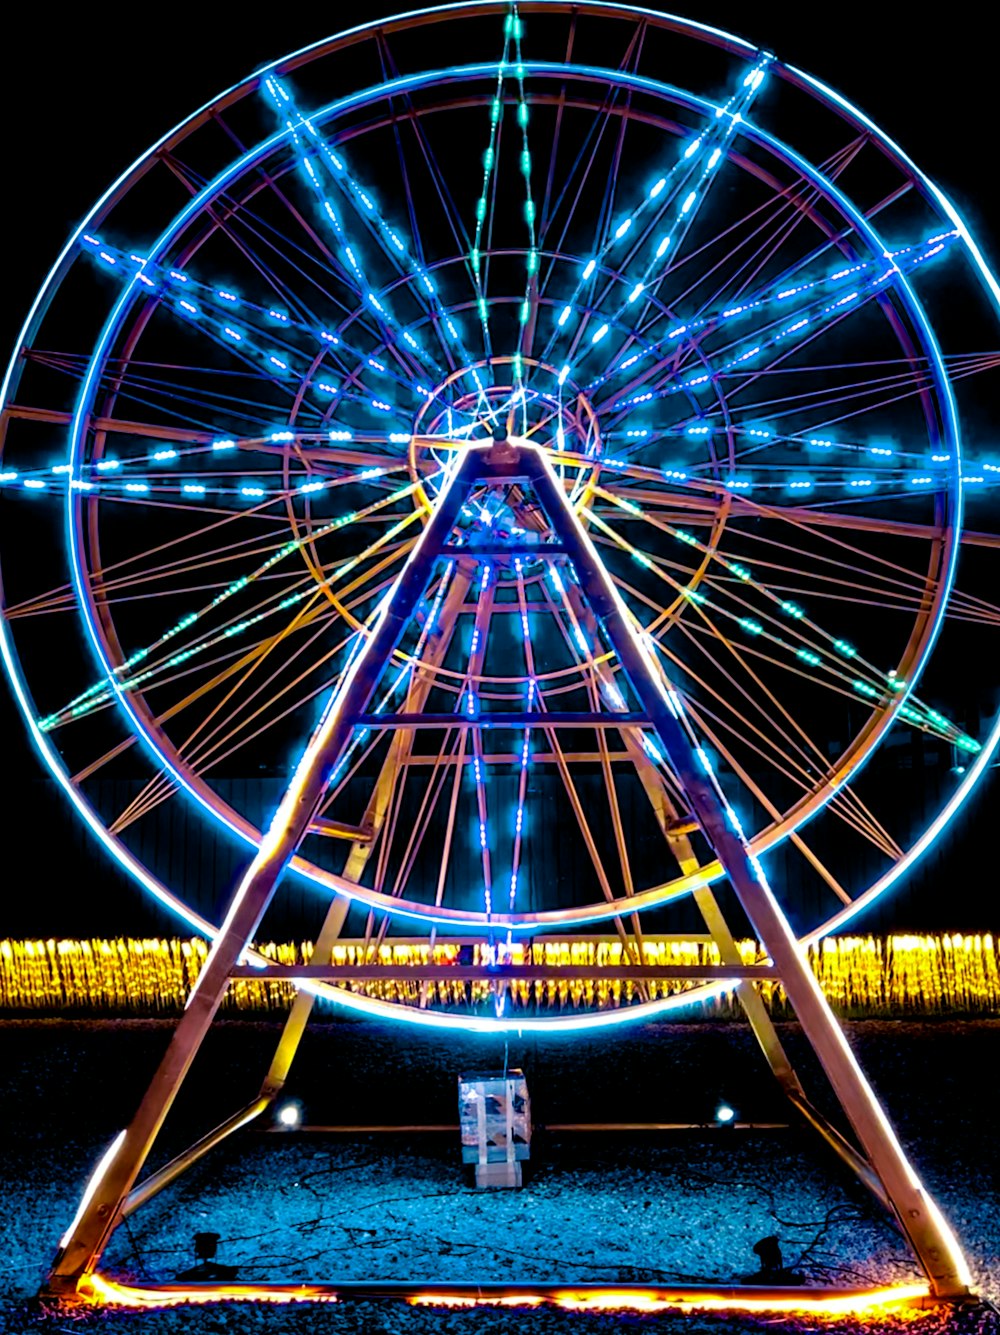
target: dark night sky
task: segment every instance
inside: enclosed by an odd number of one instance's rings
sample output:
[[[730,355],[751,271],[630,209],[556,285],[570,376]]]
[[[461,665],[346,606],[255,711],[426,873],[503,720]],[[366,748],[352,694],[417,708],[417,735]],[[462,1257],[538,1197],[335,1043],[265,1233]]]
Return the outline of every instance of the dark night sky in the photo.
[[[275,6],[265,24],[251,20],[251,11],[211,2],[194,5],[185,0],[164,11],[112,3],[83,11],[32,4],[20,8],[16,37],[9,33],[5,53],[4,190],[5,286],[0,343],[5,360],[29,304],[69,230],[111,180],[159,136],[210,97],[266,62],[343,26],[392,12],[391,1],[341,6]],[[753,40],[832,84],[869,113],[955,200],[988,253],[1000,257],[1000,195],[996,188],[993,137],[996,92],[995,51],[981,31],[981,8],[967,3],[934,10],[932,22],[919,22],[914,7],[735,4],[695,2],[678,12]],[[996,783],[978,796],[957,833],[962,868],[974,875],[986,853],[985,819],[996,800]],[[8,781],[21,768],[39,773],[10,700],[3,691],[0,717]],[[928,897],[927,877],[917,874],[898,894],[901,903]],[[14,782],[5,809],[8,829],[18,827],[20,794]],[[951,902],[941,927],[959,925]],[[0,936],[10,929],[11,918],[0,910]],[[63,930],[54,910],[51,931]]]
[[[3,226],[18,258],[13,273],[8,268],[3,315],[5,348],[9,346],[23,312],[70,228],[105,186],[154,140],[208,99],[266,62],[350,24],[370,20],[406,6],[371,0],[348,7],[288,7],[280,22],[242,24],[235,9],[210,1],[206,4],[176,3],[165,20],[157,10],[151,22],[136,5],[104,4],[99,10],[69,9],[56,22],[47,6],[22,6],[17,39],[8,40],[5,77],[7,113],[3,141],[8,188]],[[1000,249],[1000,200],[990,174],[995,103],[995,54],[981,29],[979,6],[959,3],[926,24],[916,21],[912,10],[864,6],[843,7],[765,3],[699,3],[677,8],[663,4],[650,6],[720,27],[774,50],[781,59],[806,69],[853,99],[949,193],[987,243],[993,238]]]

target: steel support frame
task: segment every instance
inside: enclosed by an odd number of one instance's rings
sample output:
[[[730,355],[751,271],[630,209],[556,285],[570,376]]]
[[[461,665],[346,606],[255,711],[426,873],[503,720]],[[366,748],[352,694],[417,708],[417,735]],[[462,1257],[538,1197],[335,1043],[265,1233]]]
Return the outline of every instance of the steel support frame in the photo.
[[[525,482],[534,490],[561,550],[569,554],[579,584],[685,792],[690,811],[724,867],[734,891],[776,971],[790,1003],[863,1150],[869,1168],[927,1276],[934,1298],[953,1299],[968,1297],[970,1280],[960,1249],[938,1209],[920,1183],[855,1058],[762,871],[733,824],[727,803],[712,781],[649,648],[643,642],[585,530],[574,515],[563,488],[542,450],[530,443],[511,441],[467,447],[456,459],[427,524],[344,675],[305,750],[271,824],[240,883],[168,1047],[133,1120],[96,1173],[55,1259],[44,1291],[60,1298],[76,1295],[96,1269],[107,1242],[133,1202],[166,1184],[152,1180],[136,1194],[135,1181],[215,1016],[231,977],[255,934],[285,868],[319,814],[335,764],[349,743],[356,720],[371,704],[381,672],[399,642],[430,579],[434,562],[446,549],[467,492],[477,484]],[[170,1180],[274,1096],[266,1081],[261,1096],[157,1175]],[[347,906],[340,900],[332,905],[323,936],[336,940]],[[284,1073],[301,1033],[298,1023],[286,1046]],[[768,1055],[776,1072],[785,1064],[779,1047]],[[766,1052],[773,1026],[768,1023],[757,1035]],[[707,901],[702,907],[712,931],[714,913]],[[788,1093],[799,1092],[792,1074]]]

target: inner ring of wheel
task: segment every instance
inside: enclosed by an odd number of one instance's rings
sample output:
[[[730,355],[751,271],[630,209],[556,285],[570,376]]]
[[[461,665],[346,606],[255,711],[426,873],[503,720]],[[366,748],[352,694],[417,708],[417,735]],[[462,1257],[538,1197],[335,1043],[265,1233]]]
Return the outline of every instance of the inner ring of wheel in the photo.
[[[425,516],[429,516],[433,501],[424,480],[428,455],[443,465],[442,453],[462,448],[461,439],[449,439],[448,422],[453,411],[475,411],[481,394],[477,384],[469,385],[469,379],[485,380],[485,402],[478,412],[478,431],[486,436],[492,427],[541,447],[558,469],[569,454],[583,466],[573,467],[577,482],[572,494],[577,512],[589,501],[601,472],[600,462],[604,449],[598,415],[586,391],[556,367],[529,356],[496,356],[476,361],[451,373],[423,400],[414,416],[408,453],[411,480],[417,485],[415,496]],[[514,368],[519,366],[525,382],[532,371],[545,377],[544,389],[534,383],[520,393],[515,383]]]
[[[816,811],[852,769],[856,769],[892,718],[888,711],[860,740],[849,760],[824,788],[805,800],[780,822],[759,833],[754,840],[754,851],[765,851]],[[708,107],[703,101],[675,89],[610,71],[599,71],[591,67],[581,70],[570,67],[525,66],[528,74],[563,78],[575,74],[584,79],[638,84],[647,91],[655,88],[661,96],[670,97],[703,112]],[[324,872],[303,860],[296,860],[297,869],[335,890],[394,913],[428,917],[428,906],[382,897]],[[110,343],[128,304],[127,295],[116,308],[97,349],[74,424],[73,453],[75,467],[79,469],[84,431],[87,423],[95,378],[94,371]],[[623,901],[610,905],[585,906],[579,910],[562,911],[550,919],[545,915],[526,915],[494,916],[493,921],[517,928],[551,920],[566,925],[574,921],[595,921],[620,913],[626,906]],[[953,564],[946,551],[944,563],[946,578],[939,582],[938,614],[925,625],[923,633],[909,646],[907,679],[915,679],[932,644],[950,583]],[[869,225],[817,171],[797,158],[796,166],[807,178],[837,200],[840,210],[873,247],[881,243]],[[658,887],[626,901],[629,911],[671,898],[720,873],[717,868],[709,867],[693,878],[681,878],[667,886]],[[74,573],[94,643],[110,677],[112,669],[94,624],[86,580],[81,578],[79,544],[77,540],[74,552]],[[174,769],[162,747],[148,734],[140,713],[144,706],[134,706],[132,701],[120,696],[124,708],[149,746]],[[899,289],[915,325],[923,330],[928,347],[935,351],[936,344],[920,309],[904,282]],[[182,785],[217,818],[225,819],[217,800],[198,792],[192,777],[175,770]],[[185,220],[204,202],[199,196],[161,240],[161,250],[182,229]],[[250,842],[257,842],[260,834],[238,816],[235,821],[225,821]],[[439,910],[442,919],[466,923],[482,923],[482,915]],[[783,149],[770,137],[748,126],[743,131],[780,155]],[[370,101],[385,94],[385,84],[374,90],[347,100],[356,104],[360,98]],[[956,439],[954,420],[946,414],[946,435]],[[246,169],[247,159],[243,160],[226,175]],[[931,358],[936,376],[941,371],[939,357]],[[79,496],[74,498],[74,507],[79,515]],[[949,533],[944,542],[953,544],[954,535]],[[421,77],[428,81],[440,76],[429,74]],[[469,75],[470,71],[456,71],[455,76]],[[475,74],[483,73],[483,67],[477,67]],[[943,401],[948,404],[947,394],[942,394]],[[320,119],[332,114],[329,109]]]
[[[486,378],[486,404],[479,415],[479,431],[499,426],[518,439],[525,439],[543,449],[558,472],[573,478],[569,499],[584,528],[591,526],[587,512],[604,471],[605,449],[598,412],[585,389],[555,366],[528,356],[493,356],[454,371],[431,392],[414,415],[408,451],[410,477],[416,488],[414,495],[425,523],[431,514],[436,488],[423,485],[429,457],[443,467],[464,442],[450,438],[446,427],[455,412],[474,411],[481,396],[481,386]],[[688,596],[702,581],[721,542],[731,510],[732,493],[719,488],[699,560],[685,588],[678,592],[646,629],[659,637],[690,605]],[[467,673],[420,662],[420,671],[457,696],[471,679],[479,690],[508,681],[483,675],[471,678]],[[533,383],[520,400],[512,379],[517,364],[526,382],[532,370],[545,376],[552,387],[540,389]],[[533,675],[537,683],[552,683],[562,678],[576,679],[590,667],[586,664]],[[513,515],[530,532],[548,529],[533,510]],[[544,565],[525,559],[521,576],[527,585],[543,577]],[[507,410],[495,423],[486,414],[494,402]],[[594,666],[614,660],[613,651],[594,654]],[[454,394],[471,377],[474,388]],[[612,476],[618,480],[629,470],[614,468]],[[407,655],[397,654],[401,663],[410,661]],[[515,694],[522,697],[523,677]],[[500,566],[497,574],[502,579],[506,571]]]

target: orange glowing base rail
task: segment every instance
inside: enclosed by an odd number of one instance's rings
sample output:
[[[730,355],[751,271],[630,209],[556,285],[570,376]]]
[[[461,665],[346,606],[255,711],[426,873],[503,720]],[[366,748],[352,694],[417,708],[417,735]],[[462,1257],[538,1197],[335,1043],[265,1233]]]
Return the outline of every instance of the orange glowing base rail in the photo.
[[[164,1308],[188,1304],[203,1304],[221,1302],[258,1302],[275,1303],[312,1302],[331,1303],[340,1301],[339,1291],[328,1285],[261,1285],[234,1283],[217,1285],[209,1284],[168,1284],[139,1287],[120,1283],[97,1274],[91,1274],[80,1281],[78,1297],[98,1306],[113,1306],[140,1309]]]
[[[145,1308],[234,1301],[279,1303],[348,1301],[354,1299],[401,1299],[414,1306],[451,1308],[485,1306],[509,1308],[551,1306],[570,1311],[629,1311],[638,1313],[727,1311],[790,1313],[831,1317],[884,1313],[893,1309],[932,1306],[929,1287],[923,1282],[869,1289],[707,1286],[649,1287],[636,1285],[571,1287],[553,1284],[521,1285],[487,1284],[482,1286],[449,1284],[426,1287],[409,1283],[356,1283],[287,1286],[242,1284],[129,1286],[94,1273],[82,1282],[79,1296],[97,1305]]]

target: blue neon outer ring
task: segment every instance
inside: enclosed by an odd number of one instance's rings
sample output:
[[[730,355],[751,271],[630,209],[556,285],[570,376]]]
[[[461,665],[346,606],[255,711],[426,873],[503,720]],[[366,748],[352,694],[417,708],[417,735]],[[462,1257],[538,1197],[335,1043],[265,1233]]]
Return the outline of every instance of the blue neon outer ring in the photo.
[[[179,786],[212,816],[247,843],[253,841],[191,786],[184,773],[166,760],[114,673],[83,588],[84,577],[73,516],[77,498],[67,489],[67,531],[72,581],[98,663],[134,728],[158,763],[165,766]],[[961,494],[959,430],[953,400],[938,345],[920,305],[903,275],[898,275],[898,289],[931,354],[935,386],[946,406],[946,433],[956,489],[955,531],[961,527]],[[134,298],[143,292],[135,276],[115,303],[96,344],[80,394],[72,426],[70,463],[77,478],[82,460],[85,419],[91,411],[97,368]],[[288,138],[287,130],[264,140],[231,164],[190,201],[148,251],[151,259],[163,252],[210,198]],[[318,123],[381,97],[443,81],[456,82],[492,74],[492,65],[474,65],[446,71],[426,71],[355,93],[313,113]],[[875,252],[886,250],[876,232],[839,191],[799,155],[767,134],[746,123],[740,131],[793,163],[800,173],[830,195]],[[621,84],[673,100],[704,114],[716,110],[713,104],[671,86],[638,76],[617,75]],[[908,675],[908,686],[896,699],[897,710],[914,687],[935,642],[954,575],[958,546],[954,541],[946,574],[946,594],[939,602],[937,616],[921,656]],[[595,78],[603,83],[616,76],[597,67],[525,62],[526,73],[545,76]],[[372,901],[349,884],[319,877],[299,868],[298,874],[363,903]],[[426,923],[435,921],[432,912],[408,910],[397,901],[394,913]],[[480,915],[439,919],[439,926],[465,922],[469,926],[480,926]],[[516,932],[540,931],[543,926],[513,924]],[[804,813],[782,839],[816,813]],[[837,791],[832,785],[826,801]]]
[[[0,618],[0,651],[19,706],[26,719],[30,735],[40,757],[80,815],[109,853],[163,905],[179,915],[189,927],[211,938],[217,930],[176,897],[132,856],[124,844],[107,830],[82,793],[75,788],[59,754],[35,722],[35,713],[5,619]],[[483,1032],[577,1030],[648,1018],[726,991],[726,985],[705,987],[684,995],[599,1015],[542,1020],[468,1017],[420,1012],[404,1015],[400,1007],[319,985],[309,989],[352,1009],[418,1023]],[[871,904],[926,852],[971,794],[1000,744],[1000,719],[998,715],[977,758],[957,788],[922,835],[888,871],[857,900],[812,935],[802,939],[808,946],[831,930],[841,926]],[[958,231],[979,277],[1000,314],[1000,286],[958,212],[944,194],[869,118],[821,81],[796,69],[774,63],[772,73],[783,69],[837,105],[847,118],[865,126],[917,177]],[[62,271],[74,256],[79,238],[121,187],[166,142],[182,129],[186,121],[168,133],[113,183],[65,245],[26,317],[0,391],[0,403],[5,403],[17,374],[20,351],[48,304]],[[754,54],[755,47],[719,30],[633,6],[602,6],[672,21],[689,30],[718,36],[734,47]],[[270,70],[327,43],[323,41],[270,64]],[[448,12],[456,4],[399,16]],[[363,32],[375,25],[361,25],[340,36]],[[258,74],[231,88],[229,93],[260,78]],[[954,412],[949,388],[946,401]]]

